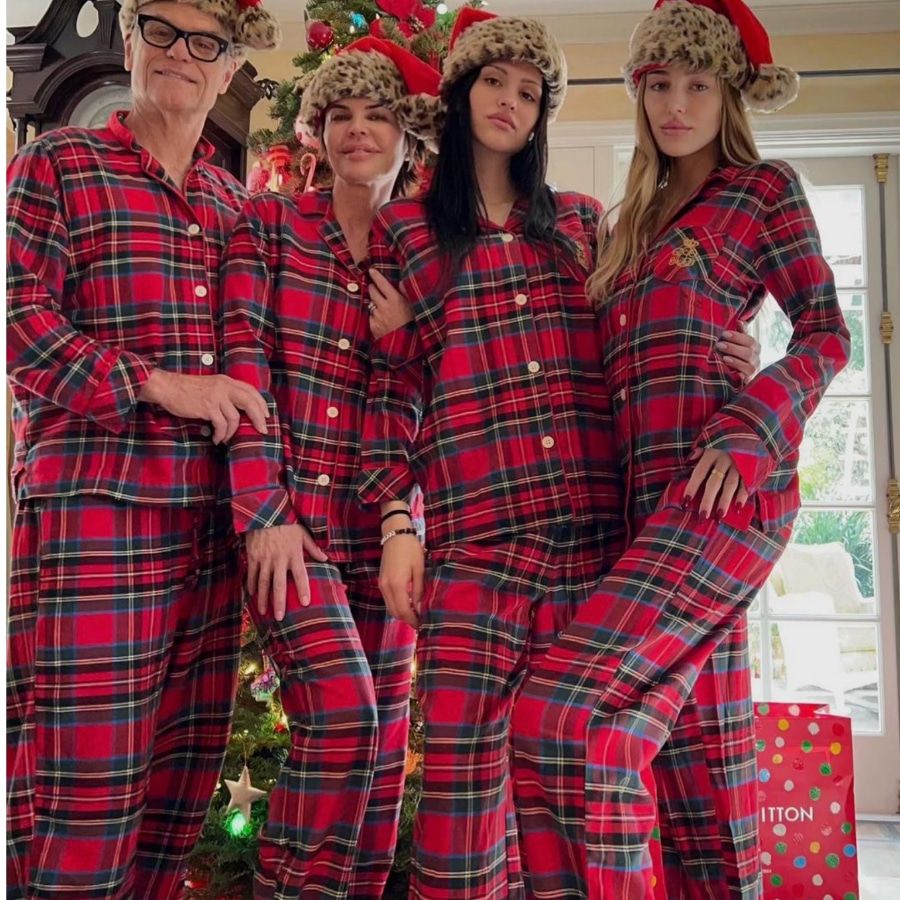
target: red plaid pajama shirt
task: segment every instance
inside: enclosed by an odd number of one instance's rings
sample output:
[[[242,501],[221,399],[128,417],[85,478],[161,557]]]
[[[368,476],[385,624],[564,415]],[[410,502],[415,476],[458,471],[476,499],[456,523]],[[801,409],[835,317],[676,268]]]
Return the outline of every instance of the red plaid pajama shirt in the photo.
[[[716,169],[656,239],[634,272],[624,273],[600,315],[603,359],[615,406],[616,437],[635,539],[526,684],[514,716],[515,775],[530,896],[630,900],[652,896],[647,846],[655,812],[644,785],[651,765],[659,797],[667,896],[674,898],[757,898],[760,890],[756,826],[756,790],[745,610],[786,544],[799,503],[797,460],[804,424],[848,358],[849,338],[815,224],[796,174],[784,163],[766,161],[743,169],[731,166]],[[769,291],[791,320],[794,333],[785,357],[762,370],[743,390],[715,353],[719,334],[754,315]],[[697,447],[727,450],[751,493],[751,503],[719,520],[702,520],[684,503],[690,452]]]
[[[180,895],[184,860],[194,842],[216,784],[227,739],[239,649],[240,599],[222,453],[212,445],[206,423],[182,420],[136,398],[154,366],[187,375],[217,372],[215,321],[221,253],[246,194],[239,182],[207,161],[213,148],[201,140],[181,191],[133,137],[117,112],[102,130],[65,129],[43,135],[16,154],[8,170],[7,245],[7,362],[15,440],[13,478],[18,508],[13,538],[7,669],[7,878],[11,897],[44,897],[65,889],[85,898],[119,897],[127,890],[154,900]],[[105,626],[92,631],[78,625],[81,616]]]
[[[279,623],[251,608],[266,648],[279,673],[282,705],[291,722],[291,750],[269,799],[269,816],[260,833],[260,864],[256,880],[256,898],[293,898],[301,895],[379,899],[391,867],[403,787],[414,631],[388,615],[377,585],[380,528],[378,512],[361,510],[356,491],[362,423],[371,373],[367,265],[355,263],[332,207],[331,192],[321,191],[291,198],[268,193],[250,199],[229,243],[223,268],[225,372],[258,388],[269,403],[271,426],[266,436],[243,422],[230,445],[230,469],[235,522],[238,532],[301,522],[328,556],[328,564],[310,564],[311,604],[301,609],[292,589],[285,619]],[[401,351],[415,336],[409,326],[383,338]]]
[[[364,435],[361,495],[369,504],[404,496],[415,483],[423,488],[430,555],[417,649],[417,686],[425,720],[424,789],[415,831],[412,897],[446,900],[483,900],[522,896],[509,778],[507,727],[518,686],[621,548],[622,528],[620,481],[613,470],[609,395],[599,366],[597,321],[584,296],[584,280],[591,267],[600,204],[580,194],[558,194],[558,226],[562,242],[551,247],[528,239],[523,231],[525,204],[516,204],[503,228],[482,220],[474,248],[453,270],[436,247],[419,200],[397,201],[380,210],[373,227],[371,256],[412,302],[422,354],[382,352],[374,356],[375,375]]]

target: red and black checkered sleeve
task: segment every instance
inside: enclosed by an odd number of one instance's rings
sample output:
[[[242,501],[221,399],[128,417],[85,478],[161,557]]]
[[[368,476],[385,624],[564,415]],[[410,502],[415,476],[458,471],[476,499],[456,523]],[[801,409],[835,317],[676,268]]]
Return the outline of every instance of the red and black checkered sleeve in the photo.
[[[787,164],[769,162],[758,166],[748,189],[747,203],[760,206],[761,225],[750,253],[758,279],[793,323],[793,334],[785,356],[760,372],[734,400],[726,405],[704,428],[697,445],[729,451],[749,490],[757,489],[783,458],[797,453],[807,418],[814,412],[832,379],[843,369],[849,357],[849,334],[839,304],[831,269],[823,256],[818,229],[798,177]]]
[[[280,238],[285,238],[284,229],[288,227],[280,201],[264,197],[250,199],[238,220],[224,255],[222,267],[222,328],[224,373],[257,389],[266,400],[269,415],[267,434],[261,435],[244,415],[229,447],[229,466],[234,524],[238,532],[277,525],[293,524],[296,520],[285,484],[285,455],[277,406],[273,392],[269,360],[277,342],[277,312],[274,297]]]
[[[117,435],[128,426],[140,391],[153,369],[150,363],[139,355],[95,339],[78,329],[68,314],[73,304],[67,302],[78,277],[71,263],[68,217],[86,212],[62,208],[60,176],[52,157],[39,140],[18,151],[7,170],[7,373],[12,383],[32,394],[88,420]]]

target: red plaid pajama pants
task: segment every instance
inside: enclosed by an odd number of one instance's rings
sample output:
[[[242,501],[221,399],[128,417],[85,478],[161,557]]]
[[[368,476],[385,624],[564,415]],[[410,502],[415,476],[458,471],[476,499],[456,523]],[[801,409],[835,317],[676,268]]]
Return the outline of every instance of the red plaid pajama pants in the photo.
[[[430,554],[417,648],[417,691],[425,722],[423,791],[415,826],[410,897],[431,900],[519,900],[523,895],[509,767],[508,722],[518,689],[528,672],[538,663],[594,588],[603,567],[605,545],[595,529],[554,528],[495,544],[472,544],[434,551]]]
[[[281,703],[292,727],[290,753],[269,796],[269,814],[259,836],[260,858],[255,883],[256,900],[284,900],[301,897],[379,900],[392,865],[405,774],[411,669],[415,633],[408,625],[389,617],[377,585],[377,566],[307,563],[312,603],[301,608],[290,581],[287,612],[282,622],[260,616],[250,604],[263,645],[279,674]]]
[[[196,840],[217,782],[228,737],[239,653],[241,595],[229,506],[192,509],[126,504],[98,495],[29,500],[20,505],[14,523],[8,630],[7,695],[7,866],[8,898],[139,898],[157,900],[181,896],[185,860]]]
[[[653,896],[648,842],[656,817],[655,805],[645,786],[651,766],[660,805],[667,896],[672,900],[720,900],[759,897],[759,866],[756,833],[756,788],[745,610],[785,546],[790,528],[771,533],[700,517],[674,503],[655,512],[522,689],[513,720],[514,775],[528,897],[603,900],[644,900]]]

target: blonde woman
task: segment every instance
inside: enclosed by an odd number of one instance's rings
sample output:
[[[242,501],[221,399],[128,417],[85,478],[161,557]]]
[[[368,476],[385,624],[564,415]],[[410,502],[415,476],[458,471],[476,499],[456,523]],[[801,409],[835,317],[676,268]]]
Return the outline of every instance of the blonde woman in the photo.
[[[628,900],[653,896],[648,846],[655,813],[650,784],[656,782],[664,859],[659,895],[671,898],[748,898],[761,896],[756,833],[757,803],[745,610],[787,543],[799,504],[797,457],[804,424],[848,356],[849,340],[830,273],[800,181],[786,163],[760,161],[743,108],[775,110],[797,96],[797,76],[772,64],[765,30],[741,1],[697,3],[671,0],[662,3],[636,28],[625,73],[629,91],[637,100],[637,145],[615,230],[602,225],[599,263],[587,286],[600,316],[602,362],[614,401],[616,456],[623,461],[631,544],[524,686],[513,720],[514,774],[529,895],[534,898],[583,897]],[[718,334],[752,318],[769,292],[793,322],[793,338],[785,358],[763,370],[744,387],[714,352]]]

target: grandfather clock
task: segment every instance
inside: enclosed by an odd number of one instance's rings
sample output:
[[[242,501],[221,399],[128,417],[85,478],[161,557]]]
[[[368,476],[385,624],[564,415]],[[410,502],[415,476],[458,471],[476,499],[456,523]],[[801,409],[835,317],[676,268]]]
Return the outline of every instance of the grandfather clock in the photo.
[[[64,125],[98,126],[104,124],[113,109],[130,107],[129,75],[124,70],[124,48],[118,21],[119,3],[114,0],[55,0],[36,26],[9,28],[15,43],[7,47],[7,65],[13,75],[6,108],[15,125],[17,147],[37,134]],[[220,96],[203,132],[217,150],[213,161],[243,181],[247,166],[246,138],[248,133],[251,109],[262,96],[262,88],[255,81],[256,69],[247,62],[235,75],[227,94]],[[95,8],[95,15],[84,8],[90,5]],[[90,34],[81,34],[96,22]]]

